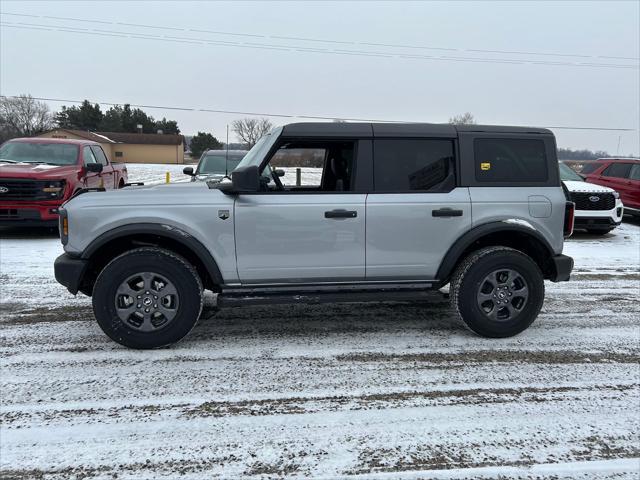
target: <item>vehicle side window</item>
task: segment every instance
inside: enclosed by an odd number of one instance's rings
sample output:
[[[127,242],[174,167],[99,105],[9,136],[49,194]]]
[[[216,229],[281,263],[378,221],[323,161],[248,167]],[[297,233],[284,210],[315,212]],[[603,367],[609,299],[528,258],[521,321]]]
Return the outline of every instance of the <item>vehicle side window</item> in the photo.
[[[583,164],[580,174],[588,174],[593,172],[599,168],[602,165],[597,162],[592,162]]]
[[[412,191],[433,192],[444,192],[449,191],[455,187],[455,181],[453,163],[454,155],[453,144],[452,140],[432,139],[376,139],[374,143],[374,189],[379,192],[408,192]]]
[[[507,182],[512,183],[525,182],[543,182],[548,180],[548,169],[544,141],[535,139],[479,138],[474,140],[474,149],[475,177],[478,182]]]
[[[285,175],[277,175],[285,191],[299,191],[315,192],[338,191],[353,191],[353,182],[355,145],[355,141],[299,141],[285,141],[270,159],[269,163],[262,173],[262,177],[269,191],[277,190],[271,173],[275,171]],[[300,179],[297,173],[298,168],[300,172]]]
[[[98,163],[100,163],[105,166],[107,166],[108,162],[106,157],[101,147],[97,146],[92,146],[91,148]]]
[[[85,165],[91,163],[97,163],[97,161],[94,154],[89,146],[85,146],[84,148],[83,146],[83,161]]]
[[[632,180],[640,180],[640,164],[636,164],[631,167],[629,178]]]
[[[603,171],[602,175],[608,177],[623,178],[628,178],[630,171],[632,165],[628,163],[612,163]]]

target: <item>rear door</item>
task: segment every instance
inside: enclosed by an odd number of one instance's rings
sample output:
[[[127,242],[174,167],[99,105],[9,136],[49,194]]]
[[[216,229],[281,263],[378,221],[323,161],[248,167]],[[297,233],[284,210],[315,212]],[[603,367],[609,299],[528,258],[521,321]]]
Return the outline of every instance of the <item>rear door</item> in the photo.
[[[631,188],[631,192],[628,198],[627,204],[631,207],[635,209],[640,209],[640,162],[632,165],[629,176],[629,185]]]
[[[281,141],[262,175],[271,178],[267,187],[263,192],[237,195],[234,212],[238,276],[242,284],[343,282],[363,280],[365,275],[365,204],[366,192],[358,191],[355,180],[359,157],[370,154],[370,141],[345,140],[339,142],[328,140],[287,139]],[[276,168],[285,174],[278,178],[283,185],[279,188],[269,171]],[[296,175],[299,167],[301,176]]]
[[[631,202],[634,191],[629,178],[632,165],[631,163],[616,162],[612,162],[609,166],[604,169],[598,179],[598,183],[614,189],[620,194],[623,204]]]
[[[425,280],[434,279],[439,266],[448,249],[471,225],[471,208],[468,188],[456,187],[455,138],[411,138],[393,137],[391,131],[387,137],[374,126],[374,191],[367,197],[366,256],[367,263],[366,280]]]

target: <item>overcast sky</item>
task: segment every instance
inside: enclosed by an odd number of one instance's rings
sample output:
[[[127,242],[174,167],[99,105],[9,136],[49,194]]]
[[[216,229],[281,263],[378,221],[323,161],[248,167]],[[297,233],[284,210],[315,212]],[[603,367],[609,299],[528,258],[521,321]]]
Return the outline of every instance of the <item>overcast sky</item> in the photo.
[[[554,129],[560,147],[585,148],[623,154],[639,154],[640,96],[638,60],[640,44],[640,2],[559,2],[335,3],[94,2],[33,2],[1,1],[0,94],[7,95],[26,93],[39,97],[252,112],[424,122],[446,122],[450,116],[471,111],[479,123],[548,126],[627,128],[633,132]],[[178,120],[182,132],[210,131],[224,141],[225,124],[244,115],[145,108],[150,115]],[[300,120],[273,117],[275,125]],[[61,102],[49,102],[52,109],[59,109]]]

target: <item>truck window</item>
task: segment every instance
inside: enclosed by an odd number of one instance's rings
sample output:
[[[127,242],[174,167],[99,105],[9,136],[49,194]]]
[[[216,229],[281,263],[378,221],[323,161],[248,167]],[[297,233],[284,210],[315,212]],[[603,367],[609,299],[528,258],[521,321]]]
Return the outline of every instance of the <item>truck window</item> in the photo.
[[[97,163],[97,161],[90,147],[89,146],[85,146],[84,148],[83,146],[83,162],[85,165],[91,163]]]
[[[374,189],[379,192],[410,192],[414,191],[431,192],[442,192],[449,191],[455,187],[453,142],[449,140],[435,139],[382,139],[374,141]]]
[[[640,164],[636,164],[632,166],[629,177],[632,180],[640,180]]]
[[[548,169],[544,141],[535,139],[489,138],[476,138],[474,142],[475,177],[478,182],[505,182],[514,183],[543,182],[548,180]]]
[[[623,178],[627,178],[629,174],[631,168],[631,164],[627,163],[613,163],[605,169],[602,175],[608,177]]]
[[[97,162],[102,164],[107,167],[108,162],[106,157],[101,147],[99,146],[92,146],[91,149],[94,154],[95,158]]]

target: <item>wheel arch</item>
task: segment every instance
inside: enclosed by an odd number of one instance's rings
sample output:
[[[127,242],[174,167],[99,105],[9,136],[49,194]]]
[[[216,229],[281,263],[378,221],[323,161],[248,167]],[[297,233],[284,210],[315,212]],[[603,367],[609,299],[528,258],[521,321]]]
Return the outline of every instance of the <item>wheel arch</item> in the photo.
[[[552,247],[542,234],[530,226],[519,223],[501,222],[492,222],[480,225],[468,231],[456,240],[446,253],[440,265],[436,276],[443,285],[449,282],[452,274],[459,262],[472,252],[487,246],[503,246],[513,248],[531,257],[541,270],[545,279],[552,278],[555,273],[555,268],[552,258],[554,254]]]
[[[211,254],[201,242],[188,233],[178,228],[166,224],[143,223],[120,226],[106,232],[96,238],[85,248],[79,258],[89,261],[82,277],[79,290],[90,296],[97,276],[100,272],[112,259],[128,250],[143,246],[152,246],[164,248],[182,256],[194,266],[205,288],[215,290],[224,282],[217,263]]]

